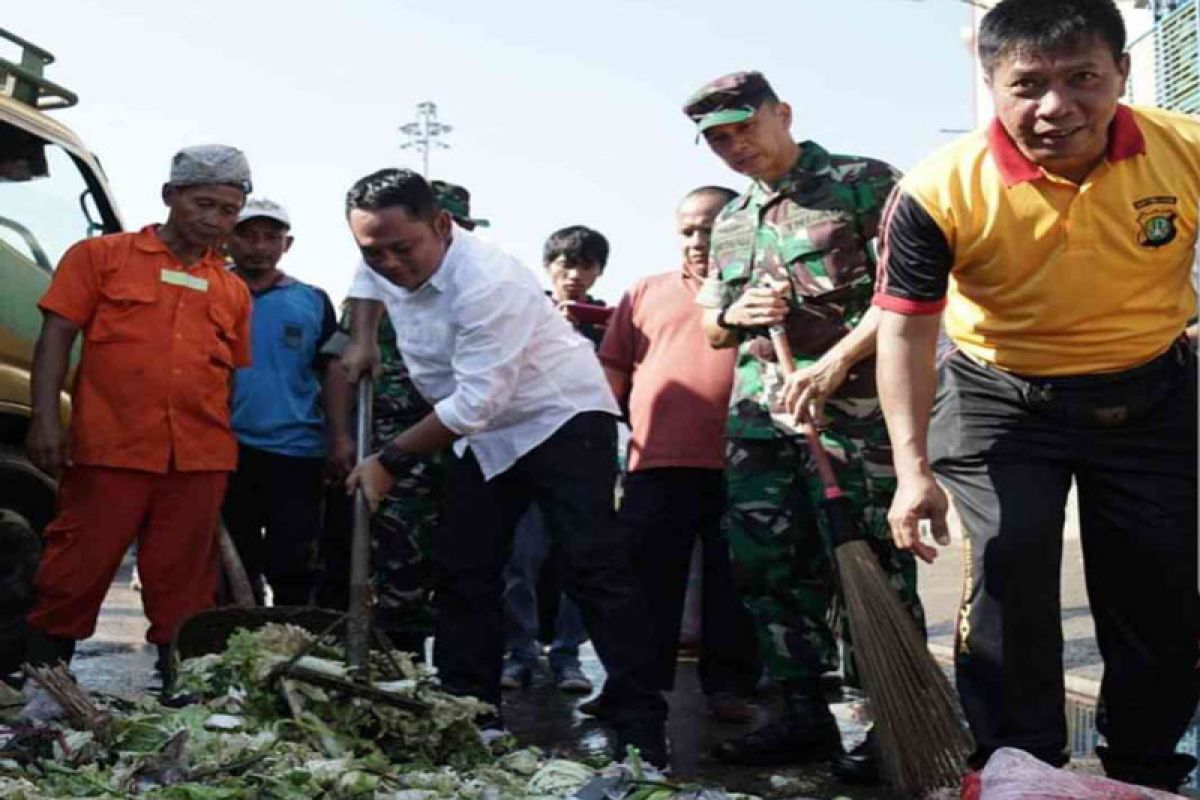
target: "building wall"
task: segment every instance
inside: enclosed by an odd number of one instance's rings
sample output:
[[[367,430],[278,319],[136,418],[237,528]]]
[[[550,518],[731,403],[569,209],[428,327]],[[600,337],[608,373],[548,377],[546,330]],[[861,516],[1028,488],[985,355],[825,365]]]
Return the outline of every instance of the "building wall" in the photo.
[[[1156,104],[1169,109],[1200,115],[1200,0],[1152,0],[1155,16],[1155,30],[1154,34],[1156,69]]]

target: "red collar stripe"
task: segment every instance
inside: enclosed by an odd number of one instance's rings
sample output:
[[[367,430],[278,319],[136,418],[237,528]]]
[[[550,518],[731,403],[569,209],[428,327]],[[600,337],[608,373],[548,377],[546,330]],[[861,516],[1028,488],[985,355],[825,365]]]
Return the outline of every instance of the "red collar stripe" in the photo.
[[[1022,153],[998,120],[994,118],[987,131],[987,138],[989,150],[1006,186],[1010,187],[1020,183],[1033,181],[1042,177],[1042,169]],[[1146,142],[1133,113],[1126,105],[1119,105],[1110,126],[1107,158],[1111,163],[1146,153]]]

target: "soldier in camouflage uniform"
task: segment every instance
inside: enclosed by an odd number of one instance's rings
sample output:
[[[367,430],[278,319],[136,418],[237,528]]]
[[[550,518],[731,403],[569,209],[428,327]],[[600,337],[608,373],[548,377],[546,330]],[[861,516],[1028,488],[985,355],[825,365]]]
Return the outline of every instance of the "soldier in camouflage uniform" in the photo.
[[[778,721],[717,747],[716,756],[731,762],[765,764],[837,756],[836,769],[847,780],[870,781],[874,774],[873,744],[843,756],[840,735],[819,688],[819,676],[838,667],[837,632],[843,632],[829,532],[816,510],[823,488],[798,422],[821,422],[821,437],[869,540],[896,590],[923,627],[913,557],[894,548],[885,516],[895,489],[890,447],[874,384],[874,335],[878,312],[870,308],[876,259],[872,246],[885,202],[899,176],[891,166],[873,159],[831,154],[813,142],[795,143],[789,131],[791,108],[778,100],[761,73],[727,75],[703,87],[684,106],[714,152],[733,169],[756,180],[746,193],[726,206],[714,225],[708,279],[697,300],[705,309],[705,330],[714,346],[739,348],[727,427],[728,508],[724,524],[742,597],[755,619],[768,672],[784,688],[785,712]],[[796,373],[786,381],[777,365],[768,327],[783,324],[794,354]]]
[[[410,468],[400,473],[392,490],[380,504],[371,521],[373,586],[376,598],[375,623],[402,649],[418,652],[424,639],[433,631],[429,592],[431,581],[428,549],[431,535],[438,522],[444,482],[442,455],[412,456]],[[386,316],[380,323],[379,338],[381,372],[376,379],[373,408],[373,451],[377,451],[431,411],[431,407],[413,386],[396,344],[395,332]]]
[[[376,597],[375,622],[402,649],[419,652],[425,638],[434,632],[430,596],[432,581],[429,549],[432,533],[438,523],[440,506],[444,499],[444,467],[442,455],[411,456],[411,468],[397,475],[396,483],[371,520],[373,585]],[[412,384],[396,343],[396,335],[386,314],[379,330],[381,372],[375,383],[373,410],[373,450],[379,450],[433,410]],[[430,182],[440,206],[451,214],[457,224],[469,230],[489,222],[470,217],[470,194],[463,187],[437,180]]]

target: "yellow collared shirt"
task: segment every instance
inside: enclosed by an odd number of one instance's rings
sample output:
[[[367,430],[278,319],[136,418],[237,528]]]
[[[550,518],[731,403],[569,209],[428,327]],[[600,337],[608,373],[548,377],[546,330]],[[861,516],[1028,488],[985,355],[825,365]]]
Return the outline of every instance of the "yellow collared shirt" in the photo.
[[[1050,175],[1024,157],[998,122],[953,144],[916,167],[902,180],[886,211],[875,305],[907,315],[944,312],[945,331],[960,349],[979,359],[1018,374],[1045,376],[1117,372],[1143,363],[1166,351],[1196,313],[1196,296],[1191,277],[1197,254],[1197,208],[1200,197],[1200,120],[1160,110],[1119,106],[1111,127],[1108,156],[1081,185]]]

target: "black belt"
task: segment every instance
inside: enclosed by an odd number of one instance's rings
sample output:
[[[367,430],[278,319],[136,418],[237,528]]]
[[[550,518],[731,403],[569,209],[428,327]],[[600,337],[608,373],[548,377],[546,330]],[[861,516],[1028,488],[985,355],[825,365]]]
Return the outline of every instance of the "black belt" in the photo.
[[[1002,376],[1019,390],[1022,398],[1031,410],[1059,419],[1066,423],[1092,427],[1116,427],[1138,418],[1149,412],[1177,388],[1175,378],[1195,369],[1196,354],[1186,338],[1181,337],[1162,354],[1147,362],[1127,370],[1111,373],[1059,376],[1030,376],[1007,372],[968,356],[972,362]]]

